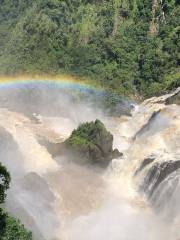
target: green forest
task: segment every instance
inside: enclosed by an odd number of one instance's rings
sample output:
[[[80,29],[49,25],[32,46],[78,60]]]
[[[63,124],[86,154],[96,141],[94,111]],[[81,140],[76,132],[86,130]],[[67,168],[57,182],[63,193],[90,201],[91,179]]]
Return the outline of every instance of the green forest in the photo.
[[[133,0],[0,0],[0,75],[37,74],[49,74],[53,75],[62,74],[69,74],[83,78],[88,78],[93,84],[97,84],[104,88],[114,92],[128,96],[139,95],[146,97],[157,95],[170,91],[180,85],[180,73],[179,69],[180,59],[180,0]]]

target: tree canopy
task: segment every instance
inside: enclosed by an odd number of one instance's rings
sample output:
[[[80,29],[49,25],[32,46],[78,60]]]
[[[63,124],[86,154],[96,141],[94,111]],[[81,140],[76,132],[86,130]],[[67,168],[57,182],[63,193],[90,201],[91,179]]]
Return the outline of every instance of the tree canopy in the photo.
[[[158,0],[154,1],[144,0],[41,0],[0,0],[0,74],[18,74],[25,73],[29,74],[38,73],[54,74],[63,73],[73,74],[82,77],[88,77],[91,81],[99,84],[103,87],[121,94],[129,95],[134,94],[140,94],[147,97],[165,92],[174,88],[180,85],[180,80],[179,65],[180,61],[179,56],[180,45],[179,41],[180,29],[180,4],[179,0]]]

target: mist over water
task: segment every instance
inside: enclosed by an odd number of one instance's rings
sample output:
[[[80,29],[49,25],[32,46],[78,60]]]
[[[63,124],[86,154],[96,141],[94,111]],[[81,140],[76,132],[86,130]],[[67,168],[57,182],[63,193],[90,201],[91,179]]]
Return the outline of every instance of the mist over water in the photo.
[[[167,106],[156,101],[147,102],[135,107],[130,116],[131,103],[127,101],[120,102],[117,109],[120,114],[112,118],[98,102],[104,96],[91,91],[79,91],[59,88],[55,85],[27,84],[25,86],[0,89],[0,131],[1,135],[0,148],[0,160],[10,171],[12,178],[11,187],[8,193],[6,205],[7,210],[19,218],[33,233],[33,239],[38,240],[137,240],[178,240],[180,236],[179,228],[180,224],[179,189],[179,182],[180,176],[178,167],[170,172],[166,170],[167,177],[161,176],[161,163],[171,164],[180,160],[179,146],[180,142],[180,110],[178,105]],[[105,169],[87,165],[83,166],[77,164],[68,156],[64,156],[53,158],[46,147],[42,145],[40,140],[46,140],[52,143],[58,143],[64,141],[81,122],[91,121],[99,118],[114,135],[114,146],[124,153],[122,158],[113,159],[111,164]],[[145,158],[154,158],[145,166],[141,166]],[[155,174],[151,177],[153,170]],[[156,181],[157,188],[154,187]],[[171,194],[172,198],[167,195]]]

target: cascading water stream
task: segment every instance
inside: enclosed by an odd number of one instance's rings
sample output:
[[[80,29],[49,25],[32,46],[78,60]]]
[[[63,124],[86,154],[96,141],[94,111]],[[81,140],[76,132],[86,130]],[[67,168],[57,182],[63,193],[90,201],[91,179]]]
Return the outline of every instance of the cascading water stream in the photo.
[[[180,160],[180,106],[173,104],[167,105],[166,101],[172,100],[173,94],[158,98],[154,98],[146,101],[139,106],[135,106],[132,116],[124,116],[112,117],[105,115],[100,109],[94,109],[92,104],[82,101],[75,103],[70,97],[60,90],[52,93],[54,97],[45,101],[45,97],[53,88],[34,92],[30,86],[32,102],[28,101],[28,90],[26,89],[26,101],[21,100],[14,109],[17,97],[24,95],[19,91],[11,97],[12,87],[9,96],[6,90],[6,103],[1,102],[0,116],[1,140],[1,160],[8,168],[12,176],[12,185],[8,193],[8,197],[6,206],[9,211],[21,219],[24,224],[33,231],[34,240],[97,240],[101,239],[108,240],[177,240],[180,235],[178,229],[180,222],[180,209],[178,205],[179,198]],[[98,168],[77,165],[66,156],[53,158],[46,147],[42,143],[42,139],[56,144],[63,141],[80,122],[93,120],[100,118],[114,135],[114,146],[123,152],[123,157],[113,160],[108,169],[103,170]]]

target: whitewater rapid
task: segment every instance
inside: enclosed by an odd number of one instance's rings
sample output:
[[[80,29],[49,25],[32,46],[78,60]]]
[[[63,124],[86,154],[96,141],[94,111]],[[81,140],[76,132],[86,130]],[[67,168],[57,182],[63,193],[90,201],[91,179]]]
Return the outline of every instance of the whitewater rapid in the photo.
[[[38,240],[120,240],[177,240],[180,236],[179,228],[180,224],[179,190],[180,170],[180,106],[169,101],[177,92],[165,96],[148,100],[135,107],[131,116],[110,117],[103,114],[102,110],[95,110],[83,103],[75,107],[68,98],[64,103],[68,114],[66,115],[62,112],[48,116],[48,111],[27,113],[27,111],[14,111],[9,107],[0,109],[0,126],[1,140],[0,144],[1,154],[1,162],[6,165],[12,176],[11,188],[8,192],[6,209],[20,219],[26,227],[33,231],[33,239]],[[66,156],[53,158],[46,147],[42,143],[42,139],[55,144],[64,141],[70,134],[72,130],[78,126],[80,122],[93,120],[97,118],[101,119],[114,136],[114,146],[123,153],[123,157],[113,160],[109,167],[105,170],[75,164],[72,159],[68,159]]]

